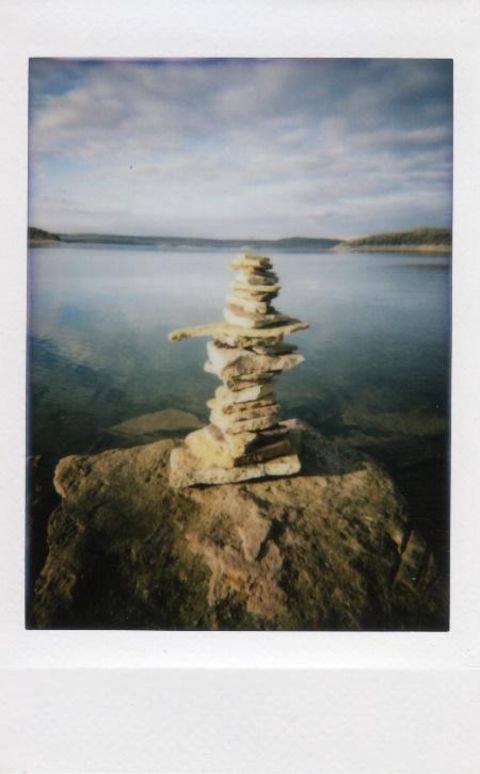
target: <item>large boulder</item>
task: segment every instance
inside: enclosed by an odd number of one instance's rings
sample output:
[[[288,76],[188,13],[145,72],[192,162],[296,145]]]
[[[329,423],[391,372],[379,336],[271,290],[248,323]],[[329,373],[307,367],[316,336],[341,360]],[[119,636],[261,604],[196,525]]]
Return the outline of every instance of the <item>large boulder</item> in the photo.
[[[417,630],[442,628],[442,603],[434,561],[421,537],[412,532],[404,503],[389,477],[374,462],[359,453],[340,448],[305,426],[302,432],[302,471],[293,477],[175,490],[168,483],[169,456],[179,440],[164,440],[128,449],[106,451],[94,456],[71,456],[59,461],[54,482],[62,501],[49,520],[49,555],[38,581],[34,601],[34,625],[41,628],[100,628],[304,630]]]

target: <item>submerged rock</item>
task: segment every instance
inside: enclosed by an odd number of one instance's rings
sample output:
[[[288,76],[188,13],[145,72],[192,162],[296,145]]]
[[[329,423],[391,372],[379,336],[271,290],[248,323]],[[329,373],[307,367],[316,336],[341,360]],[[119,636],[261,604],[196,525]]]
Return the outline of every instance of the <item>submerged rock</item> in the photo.
[[[133,417],[109,428],[108,432],[113,435],[133,437],[160,432],[185,430],[201,427],[201,422],[195,415],[190,412],[177,409],[165,409],[160,411]]]
[[[56,469],[55,487],[64,500],[51,516],[48,535],[49,555],[38,582],[33,606],[34,626],[42,628],[103,628],[269,630],[419,630],[444,628],[436,567],[422,539],[412,532],[405,508],[390,478],[370,460],[359,453],[340,449],[307,427],[302,432],[302,471],[297,476],[178,490],[168,483],[168,461],[179,440],[164,440],[134,448],[108,451],[94,456],[75,456],[62,459]]]

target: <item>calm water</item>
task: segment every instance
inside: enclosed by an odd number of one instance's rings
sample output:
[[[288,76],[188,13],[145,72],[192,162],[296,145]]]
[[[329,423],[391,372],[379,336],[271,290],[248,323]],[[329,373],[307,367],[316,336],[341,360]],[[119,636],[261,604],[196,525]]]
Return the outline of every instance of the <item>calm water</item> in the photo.
[[[276,305],[280,310],[309,320],[312,329],[292,337],[307,360],[302,366],[282,376],[278,386],[284,415],[302,417],[339,442],[361,446],[392,468],[418,512],[445,525],[445,500],[444,479],[448,409],[450,259],[444,256],[388,254],[271,254],[284,286]],[[202,370],[206,340],[200,339],[169,344],[166,333],[172,328],[219,319],[231,274],[225,267],[232,257],[231,251],[167,252],[144,248],[67,246],[58,248],[37,248],[30,250],[30,451],[54,461],[67,453],[82,453],[108,446],[108,428],[126,419],[167,408],[185,409],[207,420],[206,402],[219,382]]]

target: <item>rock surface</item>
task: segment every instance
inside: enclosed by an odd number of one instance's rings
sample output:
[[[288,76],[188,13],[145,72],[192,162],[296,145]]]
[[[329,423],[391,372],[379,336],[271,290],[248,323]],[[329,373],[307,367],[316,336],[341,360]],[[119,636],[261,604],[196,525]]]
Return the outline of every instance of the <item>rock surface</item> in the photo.
[[[435,565],[421,537],[411,532],[403,501],[396,492],[390,478],[364,455],[342,449],[306,427],[302,434],[302,472],[298,476],[179,490],[169,486],[168,460],[179,440],[164,440],[146,445],[88,456],[65,457],[56,468],[55,485],[63,500],[49,521],[49,555],[37,584],[33,608],[34,626],[41,628],[102,628],[268,630],[421,630],[442,628],[439,585]]]

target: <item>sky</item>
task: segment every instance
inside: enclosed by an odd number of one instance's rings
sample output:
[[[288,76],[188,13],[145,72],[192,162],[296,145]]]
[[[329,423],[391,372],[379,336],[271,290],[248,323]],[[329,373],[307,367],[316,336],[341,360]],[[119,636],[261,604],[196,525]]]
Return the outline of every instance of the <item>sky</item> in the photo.
[[[451,221],[452,137],[452,60],[362,59],[277,59],[91,60],[31,59],[30,63],[29,224],[59,233],[84,232],[219,238],[271,239],[294,236],[346,238],[424,225],[449,226]]]

